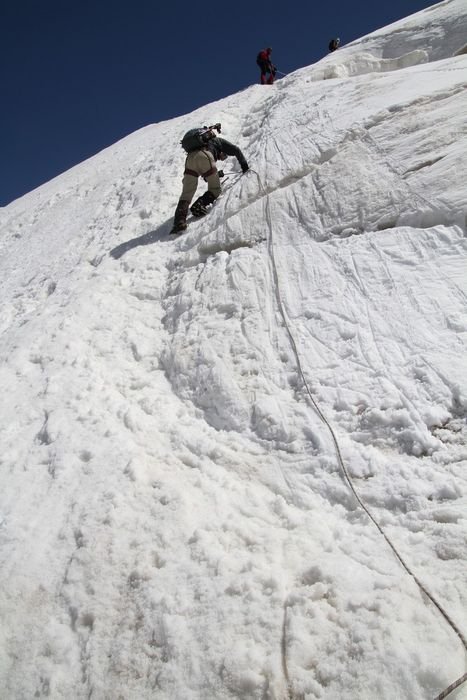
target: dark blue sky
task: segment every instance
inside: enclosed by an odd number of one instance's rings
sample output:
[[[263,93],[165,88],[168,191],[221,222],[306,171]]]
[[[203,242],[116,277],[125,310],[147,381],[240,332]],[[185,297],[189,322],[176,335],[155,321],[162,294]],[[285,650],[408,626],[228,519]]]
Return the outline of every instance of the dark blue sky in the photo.
[[[6,204],[142,126],[177,116],[257,82],[258,72],[255,62],[256,53],[267,44],[273,46],[273,59],[279,70],[286,73],[314,62],[327,53],[327,44],[334,35],[346,43],[391,22],[434,4],[431,0],[392,0],[388,2],[357,0],[254,2],[243,0],[220,0],[216,3],[161,0],[37,0],[3,0],[0,11],[1,108],[0,115],[0,207]]]

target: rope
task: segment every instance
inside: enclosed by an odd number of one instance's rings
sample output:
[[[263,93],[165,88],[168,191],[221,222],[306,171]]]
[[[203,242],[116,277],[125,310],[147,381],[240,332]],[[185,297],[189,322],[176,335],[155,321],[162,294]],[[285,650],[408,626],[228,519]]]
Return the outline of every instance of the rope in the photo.
[[[395,556],[407,573],[415,582],[418,587],[434,605],[459,638],[465,650],[467,651],[467,640],[456,624],[442,606],[428,590],[411,569],[357,492],[349,472],[343,459],[339,443],[333,428],[314,398],[310,389],[303,370],[297,345],[292,333],[290,327],[280,293],[279,277],[274,252],[273,232],[269,196],[264,187],[259,174],[255,170],[250,170],[257,176],[261,192],[266,200],[265,212],[267,225],[269,229],[268,247],[272,268],[276,299],[280,313],[296,359],[297,368],[307,394],[317,414],[328,430],[332,440],[339,465],[349,487],[359,505],[383,537]],[[454,690],[467,681],[467,672],[435,698],[435,700],[442,700]],[[289,678],[287,670],[284,645],[283,640],[283,658],[284,674],[289,687]]]
[[[447,696],[461,685],[467,681],[467,673],[466,673],[454,682],[441,693],[439,694],[435,700],[442,700],[447,697]]]
[[[288,601],[284,602],[283,619],[282,629],[281,644],[281,653],[282,669],[285,680],[286,686],[287,696],[287,700],[293,700],[293,691],[291,682],[288,670],[287,659],[286,639],[287,633],[287,602]]]

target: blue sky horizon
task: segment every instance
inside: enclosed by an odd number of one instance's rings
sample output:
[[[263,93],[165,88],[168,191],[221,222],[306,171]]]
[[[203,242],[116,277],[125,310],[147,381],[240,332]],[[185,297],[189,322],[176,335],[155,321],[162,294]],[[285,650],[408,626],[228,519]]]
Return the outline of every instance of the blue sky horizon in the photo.
[[[311,7],[293,0],[286,5],[270,4],[267,9],[240,0],[234,5],[195,5],[183,0],[181,4],[160,7],[149,0],[137,0],[131,5],[120,2],[82,0],[80,5],[63,0],[45,0],[41,5],[32,0],[7,1],[0,11],[3,108],[1,116],[0,206],[4,206],[142,127],[178,116],[255,84],[260,76],[254,60],[258,51],[268,45],[273,46],[273,59],[279,70],[287,73],[315,62],[327,54],[328,41],[336,35],[345,44],[381,27],[437,3],[427,0],[393,0],[389,7],[377,7],[368,0],[355,0],[351,5],[343,0]]]

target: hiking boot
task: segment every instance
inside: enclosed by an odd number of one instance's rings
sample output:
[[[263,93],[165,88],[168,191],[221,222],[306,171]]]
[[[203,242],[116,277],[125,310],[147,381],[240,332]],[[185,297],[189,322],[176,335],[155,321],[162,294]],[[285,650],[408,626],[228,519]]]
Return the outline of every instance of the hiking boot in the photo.
[[[201,198],[197,199],[190,209],[191,212],[193,216],[197,217],[201,217],[207,214],[208,211],[206,206],[202,204]]]
[[[180,200],[177,206],[174,216],[174,220],[172,229],[169,234],[176,234],[181,232],[187,229],[186,217],[187,217],[189,205],[189,202],[184,200]]]
[[[208,189],[205,193],[196,200],[190,209],[191,213],[196,217],[201,217],[208,213],[207,207],[215,201],[215,196]]]
[[[182,232],[186,230],[187,228],[187,223],[185,222],[181,222],[177,224],[175,222],[170,232],[170,234],[177,234]]]

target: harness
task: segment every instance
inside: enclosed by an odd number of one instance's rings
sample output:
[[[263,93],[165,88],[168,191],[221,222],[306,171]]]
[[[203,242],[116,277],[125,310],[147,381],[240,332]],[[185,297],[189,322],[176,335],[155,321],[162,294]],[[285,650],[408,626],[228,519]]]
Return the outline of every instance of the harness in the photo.
[[[200,174],[193,170],[188,168],[185,169],[184,174],[192,176],[197,178],[200,176],[205,180],[210,176],[216,172],[217,172],[217,169],[215,165],[213,165],[205,172]],[[199,149],[202,150],[205,152],[204,149]]]
[[[204,173],[200,174],[193,170],[189,169],[185,169],[184,174],[192,176],[197,178],[200,176],[204,179],[205,179],[216,172],[217,172],[217,168],[213,165],[209,170]]]

